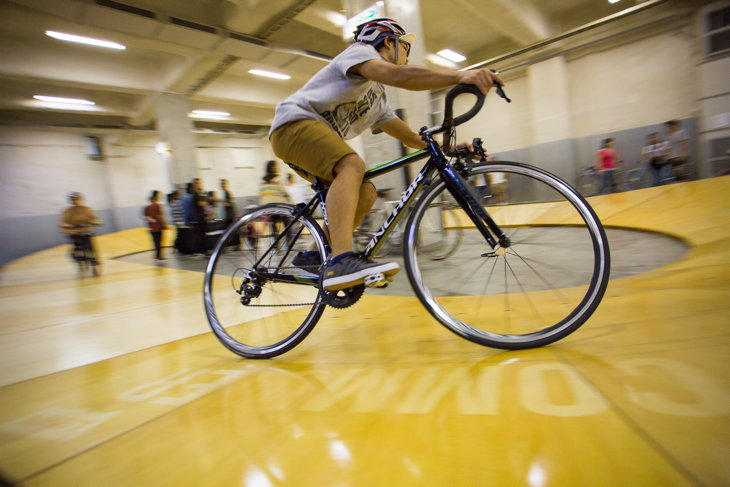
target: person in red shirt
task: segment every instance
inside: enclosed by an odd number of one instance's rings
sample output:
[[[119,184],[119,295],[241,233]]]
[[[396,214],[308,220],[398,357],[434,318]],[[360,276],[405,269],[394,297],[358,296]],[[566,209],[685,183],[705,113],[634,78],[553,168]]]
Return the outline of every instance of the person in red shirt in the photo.
[[[602,194],[606,189],[610,188],[610,192],[616,192],[617,188],[615,177],[615,173],[618,166],[617,152],[614,148],[614,138],[608,138],[603,141],[601,149],[597,151],[596,156],[597,156],[596,163],[598,173],[601,175],[601,184],[597,194]]]
[[[159,260],[166,260],[162,255],[161,246],[162,231],[167,225],[162,208],[159,203],[160,192],[156,190],[153,190],[150,197],[150,204],[145,207],[144,212],[144,219],[147,221],[156,251],[156,259]]]

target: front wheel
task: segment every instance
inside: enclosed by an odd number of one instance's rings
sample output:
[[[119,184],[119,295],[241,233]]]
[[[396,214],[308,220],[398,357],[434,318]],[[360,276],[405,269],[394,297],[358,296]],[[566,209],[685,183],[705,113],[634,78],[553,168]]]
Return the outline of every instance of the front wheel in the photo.
[[[483,207],[511,241],[510,246],[492,249],[463,209],[459,211],[459,225],[465,235],[458,251],[443,260],[432,260],[421,244],[429,231],[428,216],[433,210],[433,202],[442,200],[449,194],[443,181],[437,180],[420,198],[409,219],[406,231],[405,264],[412,287],[423,304],[436,319],[453,332],[476,343],[501,349],[520,349],[542,346],[556,341],[573,332],[589,318],[600,302],[607,286],[610,268],[609,248],[604,229],[586,200],[562,180],[538,168],[514,162],[491,162],[474,166],[472,174],[496,175],[496,179],[506,181],[500,203]]]
[[[210,326],[223,345],[238,355],[249,358],[268,358],[282,354],[299,344],[312,330],[321,316],[326,305],[318,286],[320,267],[326,254],[326,241],[322,229],[311,217],[304,215],[294,219],[294,206],[273,203],[251,211],[232,224],[219,240],[207,265],[204,284],[204,306]],[[320,259],[303,263],[293,261],[298,253],[317,248]],[[242,241],[241,250],[231,251],[225,244],[231,241]]]

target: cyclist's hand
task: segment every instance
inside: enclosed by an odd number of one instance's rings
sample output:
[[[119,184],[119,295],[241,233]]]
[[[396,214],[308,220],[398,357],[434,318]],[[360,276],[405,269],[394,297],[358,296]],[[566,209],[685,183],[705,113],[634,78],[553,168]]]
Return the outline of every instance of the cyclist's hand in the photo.
[[[483,157],[476,152],[474,147],[472,143],[467,142],[463,142],[456,145],[456,151],[462,150],[464,149],[468,150],[471,155],[471,158],[475,160],[479,160]],[[489,157],[486,148],[484,151],[484,158]]]
[[[459,83],[468,84],[472,84],[476,86],[486,95],[491,88],[496,85],[504,86],[504,83],[499,75],[489,69],[484,68],[463,72],[459,80]]]

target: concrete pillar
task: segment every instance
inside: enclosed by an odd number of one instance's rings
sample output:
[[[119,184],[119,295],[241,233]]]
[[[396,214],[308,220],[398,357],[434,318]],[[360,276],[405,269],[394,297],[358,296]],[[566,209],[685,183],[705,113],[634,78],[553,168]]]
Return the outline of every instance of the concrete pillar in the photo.
[[[530,65],[528,69],[529,84],[533,123],[534,144],[542,143],[571,138],[572,134],[570,102],[568,88],[568,76],[564,57],[555,57],[536,64]]]
[[[162,142],[166,142],[169,147],[169,177],[171,190],[177,184],[183,184],[198,176],[196,160],[196,139],[193,130],[193,123],[189,116],[190,108],[186,96],[181,94],[163,93],[156,99],[157,127]]]
[[[575,149],[572,140],[573,136],[569,90],[569,79],[565,59],[560,56],[528,66],[528,82],[533,124],[532,128],[531,162],[552,172],[570,181],[575,180],[579,165],[575,158]]]

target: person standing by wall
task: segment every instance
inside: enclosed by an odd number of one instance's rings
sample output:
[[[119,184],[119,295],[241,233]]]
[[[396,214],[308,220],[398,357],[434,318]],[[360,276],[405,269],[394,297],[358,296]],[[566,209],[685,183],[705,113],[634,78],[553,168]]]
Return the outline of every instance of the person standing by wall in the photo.
[[[233,193],[230,191],[228,181],[227,179],[220,179],[221,196],[220,201],[223,208],[223,219],[226,228],[232,223],[235,217],[235,202]]]
[[[156,190],[153,190],[149,198],[150,202],[144,209],[144,219],[147,221],[152,238],[156,253],[156,260],[166,260],[162,255],[161,247],[162,233],[167,224],[165,218],[161,205],[159,203],[160,192]]]
[[[689,161],[689,139],[686,131],[681,126],[679,120],[671,120],[664,123],[668,133],[669,153],[667,160],[671,167],[672,173],[679,182],[688,178],[688,171],[687,164]]]
[[[601,149],[596,152],[596,165],[598,172],[601,176],[601,184],[597,194],[602,194],[605,190],[610,188],[610,192],[616,192],[617,189],[615,177],[615,173],[618,166],[617,156],[617,152],[614,148],[614,138],[607,138],[603,141]]]
[[[652,178],[652,186],[656,186],[660,185],[667,175],[666,173],[670,166],[667,162],[668,144],[661,140],[661,136],[657,131],[649,135],[647,139],[647,144],[642,149],[642,159],[641,166],[646,165],[650,170]]]

